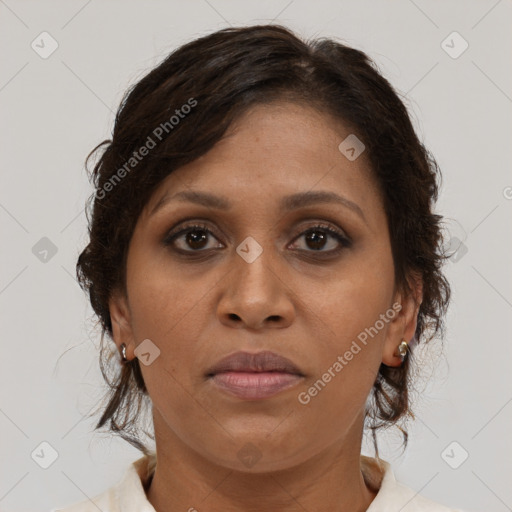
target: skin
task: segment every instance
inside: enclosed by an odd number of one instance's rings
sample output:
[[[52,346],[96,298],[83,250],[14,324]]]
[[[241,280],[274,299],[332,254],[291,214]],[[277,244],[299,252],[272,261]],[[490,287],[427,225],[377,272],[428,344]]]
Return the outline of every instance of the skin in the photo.
[[[421,282],[415,281],[414,295],[406,296],[395,288],[393,261],[385,211],[365,153],[351,162],[338,149],[339,143],[352,132],[340,122],[309,107],[286,102],[255,106],[235,122],[224,137],[204,156],[170,174],[156,190],[138,221],[129,248],[127,263],[127,296],[114,292],[110,304],[114,339],[118,347],[125,342],[129,360],[142,340],[150,339],[161,353],[149,366],[140,365],[152,401],[158,464],[147,497],[157,512],[198,511],[366,511],[377,493],[366,485],[359,465],[365,404],[382,361],[391,367],[402,364],[396,350],[400,341],[413,339],[421,294]],[[252,352],[271,350],[292,360],[306,377],[296,386],[264,400],[250,401],[238,399],[219,390],[204,375],[209,367],[223,357],[241,350]],[[350,348],[352,341],[398,301],[402,308],[362,349],[306,406],[296,396],[307,390]],[[277,206],[282,196],[313,190],[327,190],[343,196],[359,205],[365,218],[338,203],[320,203],[282,213]],[[151,211],[163,196],[186,190],[206,191],[227,198],[233,206],[225,212],[189,202],[170,201],[150,216]],[[192,224],[203,221],[211,232],[202,246],[183,234],[173,243],[190,255],[180,254],[162,243],[172,228]],[[353,241],[348,248],[329,235],[319,246],[304,233],[319,223],[327,223]],[[254,238],[264,251],[250,264],[235,249],[248,235]],[[250,442],[260,457],[250,468],[236,455]],[[318,256],[339,247],[342,251],[325,259]]]

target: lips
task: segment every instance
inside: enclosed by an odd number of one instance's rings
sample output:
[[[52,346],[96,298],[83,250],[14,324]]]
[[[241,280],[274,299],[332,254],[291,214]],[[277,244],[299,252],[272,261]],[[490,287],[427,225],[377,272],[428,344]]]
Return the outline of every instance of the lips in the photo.
[[[217,389],[239,399],[248,400],[264,400],[275,396],[298,385],[305,378],[299,375],[282,372],[222,372],[212,376],[209,380]]]
[[[238,352],[226,357],[218,362],[207,371],[206,376],[214,388],[237,399],[248,400],[265,400],[280,394],[286,390],[290,390],[304,380],[305,376],[293,362],[286,358],[270,351],[265,351],[257,353]]]
[[[247,372],[251,373],[258,372],[277,372],[295,375],[304,376],[298,367],[290,360],[271,351],[264,351],[259,353],[237,352],[224,358],[219,361],[205,373],[208,378],[220,373],[231,372]]]

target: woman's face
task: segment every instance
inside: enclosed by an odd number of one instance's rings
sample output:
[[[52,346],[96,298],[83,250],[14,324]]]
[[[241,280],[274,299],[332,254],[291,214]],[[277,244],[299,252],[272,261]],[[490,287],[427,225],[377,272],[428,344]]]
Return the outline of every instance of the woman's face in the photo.
[[[113,297],[110,307],[116,344],[127,343],[127,358],[139,357],[144,380],[153,404],[157,447],[186,447],[212,463],[240,470],[256,472],[289,468],[327,450],[360,450],[365,405],[381,363],[396,367],[402,361],[394,355],[399,342],[414,337],[417,309],[394,289],[394,269],[385,211],[364,151],[357,159],[337,147],[352,132],[323,114],[297,104],[281,103],[254,107],[230,128],[225,137],[208,153],[169,175],[152,197],[138,221],[130,244],[127,262],[127,297]],[[227,376],[213,378],[206,373],[220,359],[240,351],[255,353],[270,351],[287,358],[300,370],[301,376],[280,375],[290,386],[264,396],[264,388],[245,388],[241,395],[220,386]],[[343,200],[321,199],[320,194],[338,195]],[[304,198],[293,201],[289,197],[304,194]],[[209,194],[209,206],[201,195]],[[196,224],[188,233],[181,230]]]

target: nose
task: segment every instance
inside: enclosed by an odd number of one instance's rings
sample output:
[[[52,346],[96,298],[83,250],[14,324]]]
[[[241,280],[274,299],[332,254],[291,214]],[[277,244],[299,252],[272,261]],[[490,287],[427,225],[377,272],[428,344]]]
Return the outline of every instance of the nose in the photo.
[[[233,267],[222,283],[222,293],[218,303],[217,314],[222,323],[231,327],[259,330],[266,328],[283,328],[289,326],[293,321],[295,310],[292,298],[292,288],[285,280],[285,273],[278,268],[270,249],[266,249],[253,261],[249,262],[235,252],[233,256]]]

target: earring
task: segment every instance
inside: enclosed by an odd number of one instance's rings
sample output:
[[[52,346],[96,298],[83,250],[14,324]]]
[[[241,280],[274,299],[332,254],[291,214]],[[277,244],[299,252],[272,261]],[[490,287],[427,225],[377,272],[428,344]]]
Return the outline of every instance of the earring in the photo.
[[[400,344],[398,346],[398,355],[402,358],[402,362],[405,358],[405,356],[406,356],[409,349],[409,346],[407,342],[408,341],[402,340]]]
[[[128,360],[126,356],[126,347],[125,343],[122,343],[121,346],[121,350],[122,362],[123,364],[128,362]]]

